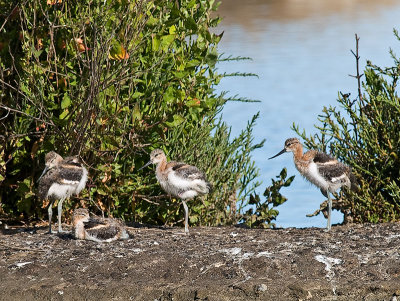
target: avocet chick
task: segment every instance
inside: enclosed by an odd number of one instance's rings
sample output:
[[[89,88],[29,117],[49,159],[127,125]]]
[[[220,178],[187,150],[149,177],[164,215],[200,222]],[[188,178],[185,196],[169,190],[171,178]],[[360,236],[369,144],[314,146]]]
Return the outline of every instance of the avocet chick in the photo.
[[[150,155],[150,161],[141,168],[142,169],[151,164],[156,164],[156,177],[163,190],[173,196],[181,199],[185,212],[185,233],[189,233],[189,227],[188,223],[189,211],[185,200],[194,198],[196,196],[210,193],[212,189],[212,185],[206,180],[205,174],[196,167],[185,163],[172,161],[168,162],[165,153],[159,149],[154,149]]]
[[[39,182],[39,196],[42,200],[49,199],[50,203],[48,208],[49,224],[49,233],[52,233],[51,227],[52,213],[52,208],[54,201],[58,199],[58,232],[63,232],[61,220],[63,201],[73,195],[78,195],[85,187],[88,177],[88,173],[86,169],[79,161],[78,157],[68,157],[64,159],[54,151],[48,152],[45,157],[45,168],[38,180]]]
[[[331,222],[332,200],[329,193],[333,193],[340,188],[344,186],[355,190],[357,181],[355,177],[352,173],[350,167],[340,162],[335,158],[325,153],[315,150],[310,150],[303,154],[303,148],[300,142],[297,138],[290,138],[285,141],[284,149],[274,156],[268,159],[272,159],[286,152],[293,152],[293,156],[295,165],[300,174],[313,184],[320,188],[322,194],[326,197],[328,197],[328,211],[327,230],[331,230]]]
[[[72,222],[73,224],[75,239],[90,240],[97,242],[111,242],[120,239],[128,239],[129,237],[124,225],[120,220],[111,218],[103,218],[95,216],[89,216],[89,210],[82,208],[74,209]]]

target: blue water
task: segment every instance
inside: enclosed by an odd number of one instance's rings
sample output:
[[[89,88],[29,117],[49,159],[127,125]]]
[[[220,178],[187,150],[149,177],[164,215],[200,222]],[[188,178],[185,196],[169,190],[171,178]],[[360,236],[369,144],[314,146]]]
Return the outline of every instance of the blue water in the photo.
[[[289,200],[277,209],[280,211],[277,221],[277,226],[286,227],[326,227],[326,221],[322,215],[310,218],[305,215],[314,212],[325,199],[317,188],[305,181],[294,167],[292,154],[285,154],[272,160],[266,160],[281,150],[286,138],[295,137],[295,133],[290,129],[294,121],[309,134],[317,132],[312,125],[317,124],[317,116],[321,113],[323,106],[336,106],[338,91],[356,96],[357,92],[357,81],[347,75],[355,73],[355,61],[349,49],[355,49],[355,33],[359,34],[361,62],[363,70],[367,59],[380,66],[391,66],[392,60],[388,52],[390,47],[400,56],[400,44],[393,35],[393,27],[400,29],[400,2],[387,1],[382,4],[366,1],[364,5],[358,5],[364,1],[339,1],[339,8],[317,7],[313,13],[302,11],[309,9],[298,5],[293,5],[291,12],[287,14],[287,7],[278,1],[244,1],[224,0],[219,12],[225,18],[218,29],[225,32],[218,50],[229,55],[251,57],[253,61],[222,63],[218,65],[219,72],[250,72],[258,74],[260,78],[225,78],[218,87],[218,91],[230,91],[230,95],[238,94],[243,97],[261,100],[261,103],[251,103],[229,102],[224,109],[223,118],[233,129],[233,134],[237,135],[255,113],[260,111],[261,115],[255,128],[255,142],[267,138],[265,146],[254,153],[253,157],[260,170],[262,185],[257,192],[262,193],[273,177],[279,174],[283,167],[287,167],[289,175],[297,175],[291,186],[281,191]],[[332,223],[341,223],[344,217],[341,213],[333,211]],[[355,3],[350,8],[346,7],[350,3]]]

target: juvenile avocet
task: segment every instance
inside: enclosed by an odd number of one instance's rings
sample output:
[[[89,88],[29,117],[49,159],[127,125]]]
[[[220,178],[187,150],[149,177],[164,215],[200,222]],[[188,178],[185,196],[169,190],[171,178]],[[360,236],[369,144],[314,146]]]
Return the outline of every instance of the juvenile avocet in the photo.
[[[42,200],[49,199],[50,203],[48,208],[49,222],[49,233],[51,233],[52,207],[55,200],[58,199],[58,232],[63,232],[61,223],[62,207],[63,201],[73,195],[77,195],[85,187],[88,176],[88,173],[85,167],[80,164],[77,157],[68,157],[64,159],[54,151],[48,152],[45,157],[45,168],[39,179],[39,196]]]
[[[269,159],[272,159],[286,152],[293,152],[293,156],[295,165],[300,174],[313,184],[320,188],[322,194],[326,197],[328,197],[328,211],[327,230],[331,230],[331,221],[332,201],[330,195],[343,186],[354,189],[356,186],[356,178],[352,173],[350,167],[340,162],[335,158],[325,153],[314,150],[310,150],[303,154],[303,148],[300,142],[297,138],[290,138],[285,141],[285,145],[283,150]]]
[[[111,218],[103,218],[95,216],[89,216],[89,210],[82,208],[74,210],[72,222],[74,228],[73,232],[76,239],[89,240],[100,242],[111,242],[120,239],[125,239],[130,238],[125,228],[124,224],[120,220]]]
[[[185,233],[189,233],[188,218],[189,214],[187,205],[185,199],[191,199],[199,195],[207,194],[212,191],[212,186],[206,179],[205,174],[196,167],[185,163],[172,161],[168,162],[166,156],[163,151],[159,149],[154,149],[150,155],[150,161],[141,168],[142,169],[151,164],[156,164],[156,177],[162,188],[169,194],[181,199],[185,212]]]

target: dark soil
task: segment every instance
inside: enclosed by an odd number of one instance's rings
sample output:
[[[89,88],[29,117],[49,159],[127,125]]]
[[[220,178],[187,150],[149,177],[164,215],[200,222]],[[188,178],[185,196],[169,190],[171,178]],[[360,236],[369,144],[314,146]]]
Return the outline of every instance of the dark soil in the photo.
[[[106,244],[75,240],[69,235],[49,235],[46,228],[11,228],[2,230],[0,237],[0,300],[206,300],[399,300],[400,290],[400,224],[335,226],[329,233],[320,228],[271,230],[232,228],[190,228],[190,235],[183,235],[183,229],[128,228],[132,239]]]

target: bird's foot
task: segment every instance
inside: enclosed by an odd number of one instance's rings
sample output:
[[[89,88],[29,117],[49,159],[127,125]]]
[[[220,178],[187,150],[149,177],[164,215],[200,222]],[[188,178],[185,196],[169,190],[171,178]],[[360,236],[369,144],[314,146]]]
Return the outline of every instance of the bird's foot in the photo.
[[[47,230],[46,234],[57,234],[57,232],[52,230],[51,224],[50,223],[48,231]]]

